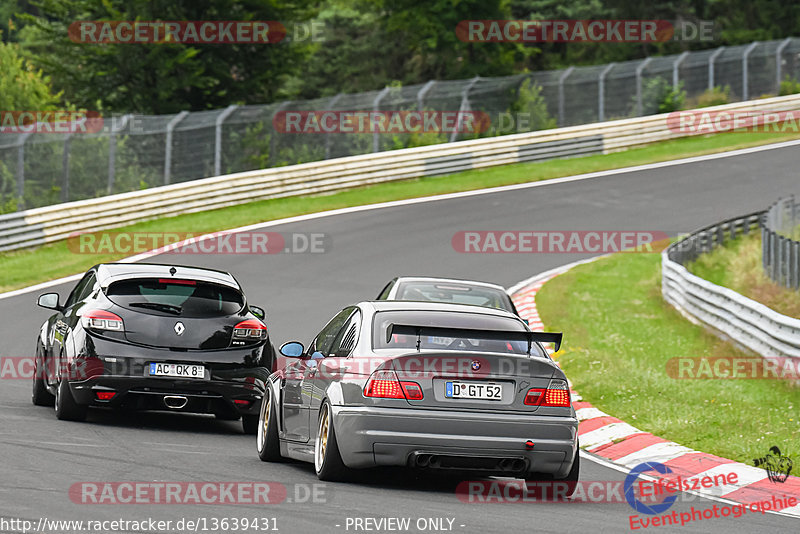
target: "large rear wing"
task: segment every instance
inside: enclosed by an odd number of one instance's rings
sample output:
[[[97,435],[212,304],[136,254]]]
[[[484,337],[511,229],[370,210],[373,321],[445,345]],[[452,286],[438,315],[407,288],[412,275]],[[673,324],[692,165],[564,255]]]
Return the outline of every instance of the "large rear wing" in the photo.
[[[533,342],[554,343],[556,352],[560,349],[563,333],[505,330],[477,329],[397,324],[392,323],[387,327],[386,343],[390,342],[394,334],[417,336],[417,350],[420,350],[420,339],[423,335],[428,336],[461,338],[508,341],[527,341],[529,355]]]

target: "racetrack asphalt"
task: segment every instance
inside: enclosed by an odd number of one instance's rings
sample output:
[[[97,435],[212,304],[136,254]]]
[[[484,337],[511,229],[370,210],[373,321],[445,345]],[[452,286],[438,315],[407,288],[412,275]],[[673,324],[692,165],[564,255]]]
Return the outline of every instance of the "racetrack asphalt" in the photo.
[[[627,503],[464,503],[455,494],[457,479],[426,477],[399,470],[366,471],[355,482],[320,486],[325,502],[296,502],[317,481],[310,463],[265,464],[257,459],[254,437],[241,435],[240,423],[219,421],[208,417],[160,413],[125,416],[93,410],[85,424],[57,421],[52,409],[31,405],[29,380],[0,379],[0,473],[0,518],[75,520],[153,519],[174,521],[220,518],[276,518],[280,533],[362,532],[379,530],[354,530],[353,518],[410,517],[410,532],[416,532],[419,518],[451,518],[453,532],[629,532],[632,509]],[[250,302],[265,307],[271,337],[276,344],[295,339],[307,343],[332,315],[349,303],[374,298],[387,281],[397,275],[430,275],[487,280],[510,286],[541,271],[591,256],[587,254],[466,254],[455,251],[450,241],[458,231],[503,230],[662,231],[672,236],[730,217],[763,209],[783,194],[800,194],[797,146],[685,164],[616,174],[577,182],[553,184],[330,216],[271,227],[271,231],[327,234],[333,246],[322,254],[228,255],[165,254],[147,261],[209,266],[233,273],[243,286]],[[81,481],[260,481],[286,484],[291,502],[266,505],[88,505],[71,502],[68,488]],[[0,299],[2,357],[32,356],[38,331],[49,312],[35,306],[36,292]],[[649,528],[661,532],[797,532],[800,525],[796,519],[770,514],[747,514],[743,517],[705,520],[678,527]],[[583,458],[581,476],[584,481],[622,481],[626,474]],[[671,510],[707,509],[719,503],[698,497],[691,503],[676,503]],[[66,296],[72,283],[50,289]]]

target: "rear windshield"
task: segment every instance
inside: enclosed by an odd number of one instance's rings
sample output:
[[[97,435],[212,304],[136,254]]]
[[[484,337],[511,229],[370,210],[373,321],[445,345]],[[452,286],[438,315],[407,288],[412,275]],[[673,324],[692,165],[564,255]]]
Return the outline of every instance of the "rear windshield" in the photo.
[[[393,324],[399,325],[432,326],[454,328],[521,331],[528,331],[519,320],[482,314],[446,311],[386,311],[375,313],[373,325],[373,348],[378,349],[394,349],[399,348],[416,349],[417,339],[416,335],[394,334],[387,340],[388,327]],[[488,339],[480,339],[480,336],[465,338],[443,337],[422,335],[420,339],[420,350],[453,350],[494,352],[526,355],[528,346],[527,341]],[[544,356],[535,343],[531,349],[531,355]]]
[[[509,297],[503,291],[487,287],[479,287],[455,283],[405,282],[399,284],[395,299],[407,301],[428,301],[461,304],[468,304],[507,310],[515,313],[511,306]]]
[[[137,311],[162,315],[189,317],[210,317],[230,315],[240,312],[244,305],[243,295],[237,290],[217,284],[191,280],[164,279],[148,278],[124,280],[113,283],[106,290],[107,297],[117,305]]]

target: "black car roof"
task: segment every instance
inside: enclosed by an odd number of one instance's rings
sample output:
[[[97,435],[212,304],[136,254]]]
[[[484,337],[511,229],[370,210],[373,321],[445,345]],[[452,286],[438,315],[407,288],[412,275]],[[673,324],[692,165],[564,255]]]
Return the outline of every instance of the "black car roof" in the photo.
[[[94,266],[101,286],[106,287],[113,281],[132,278],[145,277],[175,278],[180,279],[189,279],[210,282],[240,289],[238,282],[230,273],[218,270],[192,266],[143,263],[105,263]]]

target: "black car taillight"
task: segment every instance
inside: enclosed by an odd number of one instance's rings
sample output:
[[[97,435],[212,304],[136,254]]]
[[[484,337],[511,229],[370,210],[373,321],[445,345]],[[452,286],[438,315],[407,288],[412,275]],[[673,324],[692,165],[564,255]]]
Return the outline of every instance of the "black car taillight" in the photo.
[[[267,327],[259,321],[254,319],[248,319],[237,324],[233,330],[233,339],[263,340],[267,338]]]
[[[529,389],[524,400],[524,405],[535,406],[570,407],[570,395],[567,383],[563,380],[557,379],[552,379],[547,389],[539,388],[533,388]]]
[[[82,324],[85,328],[96,330],[121,331],[125,330],[122,318],[111,312],[103,310],[91,310],[91,311],[84,313],[81,318]]]

